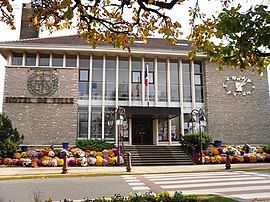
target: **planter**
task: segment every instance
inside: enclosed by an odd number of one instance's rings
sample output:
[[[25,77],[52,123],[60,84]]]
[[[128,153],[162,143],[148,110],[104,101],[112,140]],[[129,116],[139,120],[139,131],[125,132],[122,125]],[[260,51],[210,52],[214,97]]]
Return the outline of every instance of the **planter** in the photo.
[[[68,142],[64,142],[66,143],[62,143],[62,147],[63,149],[68,150],[69,144]]]
[[[216,147],[220,147],[222,143],[222,141],[220,140],[215,140],[214,143],[215,148]]]

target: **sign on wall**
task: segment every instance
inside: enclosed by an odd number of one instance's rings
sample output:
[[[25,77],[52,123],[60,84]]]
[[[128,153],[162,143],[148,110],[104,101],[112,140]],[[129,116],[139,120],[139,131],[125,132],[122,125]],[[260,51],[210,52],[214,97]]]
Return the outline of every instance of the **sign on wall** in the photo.
[[[43,70],[37,69],[39,70],[30,70],[27,81],[27,86],[29,91],[32,95],[39,96],[50,96],[54,94],[57,90],[58,86],[58,73],[56,70],[48,69],[41,69]]]

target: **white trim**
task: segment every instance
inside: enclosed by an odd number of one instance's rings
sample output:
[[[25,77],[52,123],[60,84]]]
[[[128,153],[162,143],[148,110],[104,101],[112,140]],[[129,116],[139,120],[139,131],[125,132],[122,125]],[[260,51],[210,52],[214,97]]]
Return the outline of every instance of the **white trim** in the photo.
[[[102,111],[101,109],[102,116],[101,114],[102,118],[102,124],[101,139],[104,139],[105,127],[104,129],[105,125],[105,88],[106,72],[106,55],[103,55],[103,74],[102,89]]]
[[[144,70],[145,72],[145,58],[143,57],[142,56],[141,61],[142,65],[141,70],[142,71],[141,76],[141,91],[142,89],[141,93],[142,92],[141,94],[142,106],[145,106],[145,87],[144,82],[145,74]]]
[[[53,54],[51,52],[50,54],[49,63],[49,67],[52,67]]]
[[[115,105],[117,109],[119,104],[117,103],[119,102],[118,100],[119,94],[118,96],[119,84],[119,56],[116,56],[116,73],[115,77],[116,75],[115,86],[116,84],[115,89],[115,93],[116,91],[115,96]]]
[[[167,106],[170,106],[171,100],[171,85],[170,87],[171,82],[169,81],[171,81],[170,74],[170,60],[168,57],[166,60],[166,65],[167,81],[167,85],[166,83],[167,87],[166,89],[167,91]]]
[[[22,49],[27,50],[33,50],[34,47],[38,50],[45,50],[52,51],[50,50],[59,51],[69,51],[84,52],[95,53],[93,52],[106,53],[112,53],[121,54],[121,53],[129,55],[130,53],[127,51],[120,49],[108,49],[102,48],[90,49],[88,45],[84,48],[80,47],[68,46],[63,46],[61,47],[57,46],[53,46],[51,45],[47,47],[43,43],[43,47],[37,46],[27,46],[24,44],[18,44],[15,46],[10,46],[10,44],[6,44],[8,45],[2,45],[1,44],[0,49],[18,50]],[[188,59],[188,53],[189,51],[178,50],[172,51],[166,50],[166,53],[164,53],[164,50],[157,51],[140,49],[140,50],[137,49],[133,50],[131,49],[132,54],[134,55],[138,54],[143,55],[147,54],[155,56],[161,55],[170,57],[175,56],[186,56]],[[197,55],[196,53],[196,58],[204,58],[208,57],[206,55],[202,53],[198,53]]]
[[[195,94],[195,80],[194,76],[195,78],[194,67],[194,60],[191,60],[189,64],[191,68],[189,69],[191,69],[190,73],[191,81],[191,86],[192,102],[192,109],[196,108],[195,107],[195,99],[196,101]]]
[[[181,134],[184,135],[184,109],[183,94],[184,96],[183,91],[183,78],[182,65],[182,61],[180,58],[178,61],[179,77],[179,87],[180,103],[181,114],[180,117],[180,122]]]
[[[27,53],[23,52],[22,62],[22,66],[26,66],[26,54]]]
[[[154,60],[154,83],[155,99],[155,106],[158,106],[159,102],[158,101],[158,72],[157,61],[157,57],[155,57]]]
[[[133,57],[129,56],[129,106],[133,106],[131,105],[132,103],[131,104],[132,99],[132,95],[131,97],[132,93],[132,58]]]
[[[91,137],[91,112],[92,98],[91,100],[92,94],[92,73],[93,67],[92,69],[93,64],[93,62],[92,64],[93,59],[92,55],[90,55],[89,68],[89,95],[88,110],[88,139],[92,138]]]
[[[129,126],[128,125],[129,134],[129,145],[132,145],[132,119],[130,119],[128,120]]]
[[[172,144],[171,135],[171,119],[169,119],[167,120],[168,126],[168,132],[167,130],[168,136],[168,144],[171,145]]]

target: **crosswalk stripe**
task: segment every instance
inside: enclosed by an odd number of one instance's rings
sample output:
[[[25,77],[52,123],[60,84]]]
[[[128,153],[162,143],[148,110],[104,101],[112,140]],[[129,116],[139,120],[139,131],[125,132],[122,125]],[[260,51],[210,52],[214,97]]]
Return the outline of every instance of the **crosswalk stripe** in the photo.
[[[245,184],[242,183],[244,183],[243,181],[229,182],[224,182],[210,183],[206,181],[203,182],[205,183],[195,184],[189,184],[173,185],[166,185],[160,186],[164,189],[168,189],[183,188],[190,188],[201,187],[214,186],[218,186],[235,185],[247,185],[248,182],[249,186],[251,184],[257,184],[259,185],[263,183],[270,183],[270,180],[261,179],[260,181],[249,181]]]
[[[131,186],[132,190],[137,191],[150,190],[150,188],[146,186],[134,186],[136,187],[132,187]]]
[[[140,180],[136,179],[133,179],[129,180],[124,180],[129,183],[130,182],[140,182]]]
[[[142,182],[137,182],[135,183],[127,183],[131,186],[135,186],[142,185],[146,185]]]
[[[218,182],[223,182],[221,183],[232,181],[239,181],[256,180],[260,180],[264,178],[260,177],[244,177],[246,178],[240,177],[237,177],[233,178],[229,178],[223,179],[221,180],[217,178],[213,179],[196,179],[176,181],[161,181],[154,182],[159,185],[172,184],[185,184],[198,183],[203,182],[201,183]]]
[[[180,180],[178,181],[182,180],[180,181],[185,180],[200,179],[207,179],[208,181],[209,177],[210,176],[199,176],[195,178],[193,177],[195,176],[191,177],[184,177],[180,176],[178,177],[174,177],[162,178],[148,179],[154,182],[163,181],[167,181],[172,180],[170,181]],[[216,175],[215,177],[216,179],[227,178],[235,178],[236,176],[234,175],[229,176],[229,175],[227,176],[218,176],[218,178],[216,178]],[[238,178],[239,177],[247,177],[247,175],[237,175]]]
[[[255,186],[236,187],[228,187],[212,188],[208,188],[192,190],[190,189],[186,191],[182,191],[185,192],[190,192],[188,191],[196,192],[213,193],[222,193],[231,192],[238,191],[236,192],[249,191],[253,191],[264,190],[268,192],[270,192],[270,185],[265,185],[259,186],[261,185],[257,185]]]
[[[145,175],[142,175],[145,177],[149,179],[160,178],[176,177],[183,176],[189,177],[206,176],[220,176],[225,175],[223,176],[234,175],[239,175],[239,173],[237,172],[204,172],[200,173],[185,173],[171,174],[165,175],[167,174],[160,174],[152,175],[154,174],[148,175],[149,174]]]
[[[270,192],[267,192],[263,193],[253,193],[243,194],[239,194],[231,195],[232,197],[236,197],[244,199],[252,199],[256,198],[261,199],[269,199],[270,197]]]

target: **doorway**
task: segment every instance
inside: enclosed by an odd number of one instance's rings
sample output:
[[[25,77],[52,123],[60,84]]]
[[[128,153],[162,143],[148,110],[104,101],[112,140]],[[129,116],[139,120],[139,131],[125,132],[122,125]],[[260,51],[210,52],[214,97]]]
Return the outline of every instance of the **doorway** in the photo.
[[[153,143],[153,135],[152,124],[152,120],[150,119],[144,119],[140,120],[132,120],[132,144],[137,145],[152,145]]]

